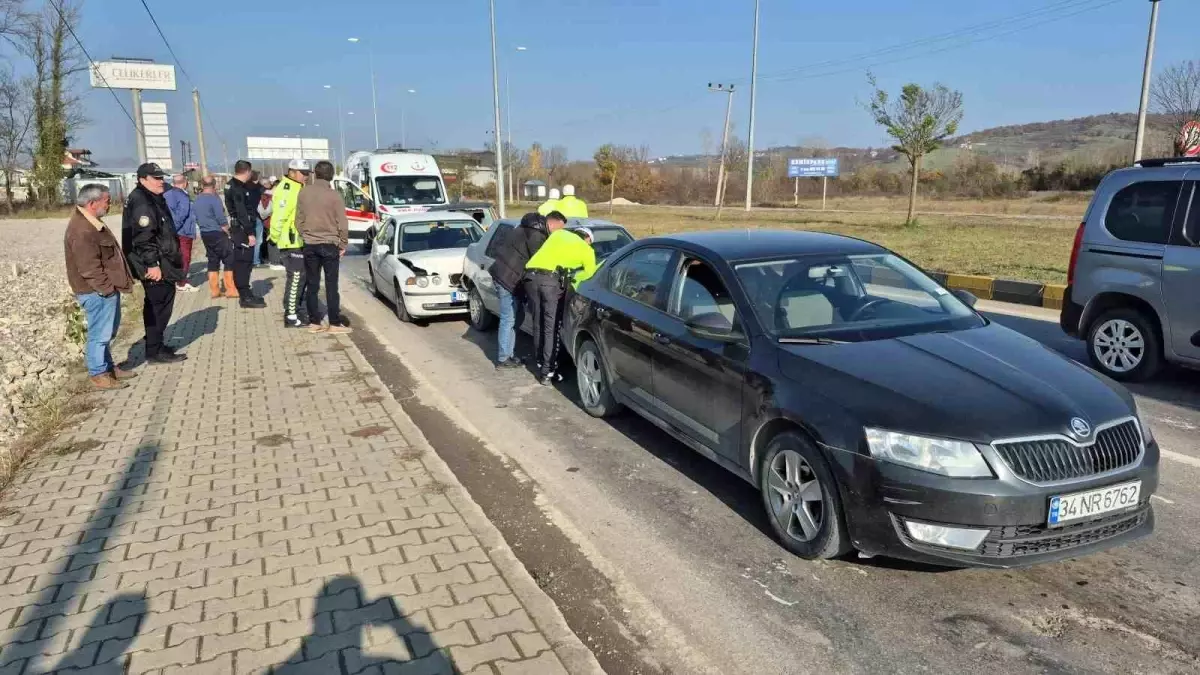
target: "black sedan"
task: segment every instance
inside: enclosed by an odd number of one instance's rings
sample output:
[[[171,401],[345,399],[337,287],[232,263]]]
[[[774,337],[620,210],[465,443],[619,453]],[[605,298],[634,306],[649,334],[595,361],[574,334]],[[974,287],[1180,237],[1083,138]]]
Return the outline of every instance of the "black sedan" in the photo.
[[[626,406],[760,489],[773,528],[787,548],[805,558],[832,558],[852,551],[957,566],[1019,566],[1076,556],[1143,537],[1154,529],[1150,496],[1157,487],[1159,450],[1128,392],[1119,385],[976,313],[970,293],[948,291],[902,257],[870,242],[821,233],[742,230],[685,234],[640,240],[613,255],[569,300],[562,336],[576,367],[581,403],[590,414],[603,418]]]

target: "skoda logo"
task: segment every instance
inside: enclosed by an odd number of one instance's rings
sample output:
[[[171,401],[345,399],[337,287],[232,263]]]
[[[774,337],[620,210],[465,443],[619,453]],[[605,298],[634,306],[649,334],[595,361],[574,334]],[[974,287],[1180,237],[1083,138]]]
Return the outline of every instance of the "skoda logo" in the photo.
[[[1084,438],[1090,437],[1091,432],[1091,427],[1088,422],[1079,417],[1071,418],[1070,425],[1071,430],[1077,437]]]

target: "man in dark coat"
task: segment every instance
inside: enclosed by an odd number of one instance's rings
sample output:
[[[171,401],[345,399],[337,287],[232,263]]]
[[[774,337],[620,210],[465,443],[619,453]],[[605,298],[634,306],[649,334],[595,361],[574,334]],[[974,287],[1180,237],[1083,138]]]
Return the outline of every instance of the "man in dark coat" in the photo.
[[[495,283],[500,309],[498,340],[497,368],[522,368],[522,362],[514,357],[516,331],[523,322],[523,279],[527,262],[545,241],[549,234],[545,217],[537,213],[527,213],[521,220],[519,226],[505,233],[499,232],[495,235],[504,237],[497,245],[493,264],[488,270]]]
[[[256,228],[257,214],[257,198],[251,195],[251,184],[252,166],[247,160],[238,160],[234,168],[235,176],[229,180],[225,194],[226,203],[229,219],[229,236],[233,245],[233,275],[240,306],[244,308],[262,308],[266,306],[266,302],[252,293],[250,284],[251,270],[253,265],[254,253],[257,248]]]
[[[138,167],[137,174],[138,185],[127,198],[122,216],[123,248],[132,275],[141,281],[145,292],[143,317],[145,333],[145,352],[147,361],[153,363],[170,363],[185,360],[187,355],[178,354],[164,343],[164,334],[171,317],[176,291],[176,284],[186,279],[182,256],[172,216],[164,198],[166,173],[155,163],[146,163]]]

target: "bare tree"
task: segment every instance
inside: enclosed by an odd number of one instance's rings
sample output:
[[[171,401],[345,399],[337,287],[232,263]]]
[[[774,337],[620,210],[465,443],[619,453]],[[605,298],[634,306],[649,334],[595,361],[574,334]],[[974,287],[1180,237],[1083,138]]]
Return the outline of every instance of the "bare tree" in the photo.
[[[27,17],[24,5],[24,0],[0,0],[0,42],[4,42],[13,47],[19,48],[24,30],[28,26]]]
[[[912,173],[911,177],[910,198],[906,224],[915,224],[915,210],[921,158],[939,147],[945,139],[955,134],[963,115],[962,93],[952,90],[938,83],[928,90],[916,84],[905,84],[897,101],[892,101],[888,93],[879,88],[874,75],[868,74],[868,81],[874,90],[872,99],[866,106],[877,124],[883,127],[897,142],[893,149],[905,156],[909,161]]]
[[[73,92],[71,77],[88,67],[70,33],[79,23],[81,11],[79,0],[53,0],[40,12],[28,16],[22,37],[22,49],[31,60],[34,71],[32,105],[34,132],[34,151],[31,187],[35,189],[38,201],[46,207],[57,202],[59,185],[63,177],[62,163],[70,134],[84,122],[79,96]]]
[[[1163,71],[1154,79],[1152,86],[1152,96],[1155,107],[1169,117],[1172,139],[1179,139],[1184,126],[1191,121],[1200,121],[1200,61],[1189,60],[1174,64]],[[1184,149],[1176,145],[1177,154],[1182,155]]]
[[[32,156],[30,143],[33,124],[32,103],[32,81],[28,79],[20,80],[10,69],[0,71],[0,175],[4,177],[6,206],[10,215],[14,210],[14,200],[13,187],[17,171],[26,159]]]
[[[567,151],[565,147],[560,145],[549,147],[543,158],[543,162],[550,183],[555,184],[561,182],[563,172],[567,165]]]

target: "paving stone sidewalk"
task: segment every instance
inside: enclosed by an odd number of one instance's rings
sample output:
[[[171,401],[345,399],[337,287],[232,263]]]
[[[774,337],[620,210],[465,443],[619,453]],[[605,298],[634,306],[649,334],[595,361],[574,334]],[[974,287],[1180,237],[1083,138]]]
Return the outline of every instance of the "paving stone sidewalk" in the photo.
[[[413,425],[348,338],[283,328],[278,307],[282,277],[255,272],[259,291],[272,287],[266,310],[241,310],[233,300],[209,300],[207,292],[179,294],[168,341],[191,357],[181,364],[140,366],[130,388],[98,397],[104,406],[56,440],[54,450],[18,479],[0,504],[0,675],[54,672],[123,673],[530,673],[599,672],[595,661]]]

